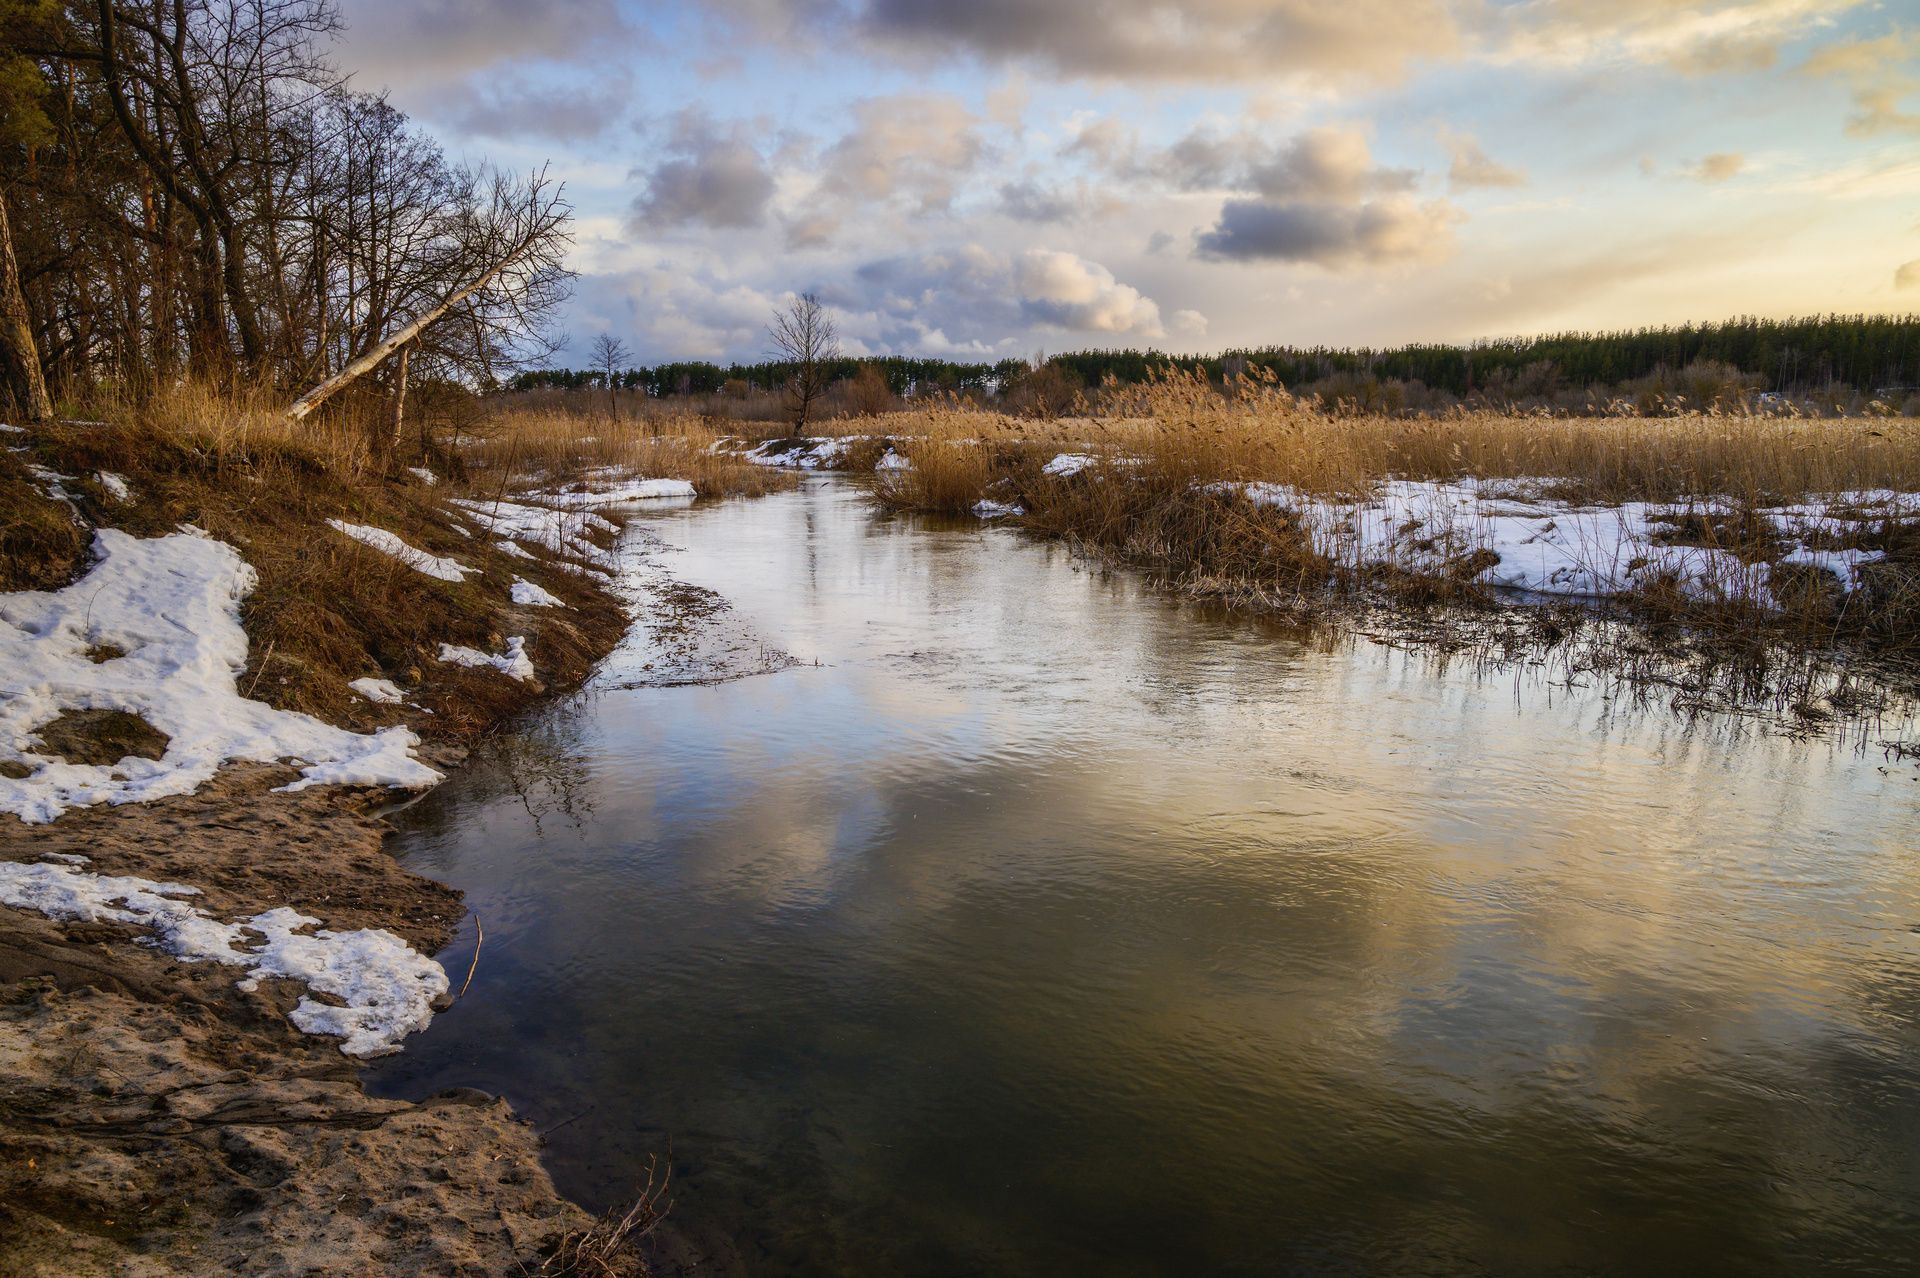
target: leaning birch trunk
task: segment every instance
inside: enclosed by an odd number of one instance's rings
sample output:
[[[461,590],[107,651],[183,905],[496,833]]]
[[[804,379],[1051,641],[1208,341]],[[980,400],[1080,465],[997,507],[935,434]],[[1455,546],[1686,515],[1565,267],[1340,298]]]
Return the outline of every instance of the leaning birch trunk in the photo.
[[[0,372],[25,418],[31,421],[50,420],[53,414],[34,340],[31,322],[20,285],[4,197],[0,197]]]
[[[455,306],[493,282],[518,259],[536,246],[538,238],[530,238],[472,283],[454,292],[437,305],[386,337],[363,355],[347,364],[340,373],[324,381],[299,398],[287,411],[287,416],[294,421],[302,420],[323,402],[361,376],[375,368],[397,349],[405,346]]]
[[[404,424],[410,360],[413,345],[409,344],[400,348],[395,369],[390,423],[378,445],[381,455],[375,459],[385,469],[391,468],[394,459],[398,457]]]

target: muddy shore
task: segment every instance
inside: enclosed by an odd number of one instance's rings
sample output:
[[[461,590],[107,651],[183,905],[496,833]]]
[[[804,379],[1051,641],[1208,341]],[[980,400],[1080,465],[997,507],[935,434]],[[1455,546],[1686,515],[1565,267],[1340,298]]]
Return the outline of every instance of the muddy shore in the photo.
[[[539,1161],[540,1138],[498,1098],[452,1090],[417,1104],[369,1098],[337,1040],[300,1034],[285,1019],[302,987],[274,979],[243,993],[229,968],[184,962],[138,943],[132,926],[55,921],[21,909],[0,911],[0,1270],[4,1275],[292,1274],[499,1275],[534,1268],[557,1237],[590,1224],[587,1214],[558,1195]],[[77,853],[99,872],[196,883],[210,912],[229,919],[289,905],[338,929],[385,927],[429,955],[446,945],[463,914],[459,893],[401,868],[381,847],[387,828],[370,810],[383,795],[270,791],[291,769],[233,768],[193,796],[71,813],[52,827],[0,826],[0,858],[20,861]]]

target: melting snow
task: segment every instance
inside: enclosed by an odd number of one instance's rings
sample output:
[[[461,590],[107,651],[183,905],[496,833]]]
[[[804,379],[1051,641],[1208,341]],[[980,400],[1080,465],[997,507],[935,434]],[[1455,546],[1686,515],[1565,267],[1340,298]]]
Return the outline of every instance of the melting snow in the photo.
[[[526,494],[527,499],[552,507],[576,510],[627,504],[639,501],[669,498],[694,498],[696,493],[693,483],[680,479],[629,479],[598,483],[580,490],[538,492]]]
[[[564,601],[538,585],[521,579],[516,579],[511,589],[511,599],[514,604],[524,606],[549,607],[567,607]]]
[[[1537,482],[1462,480],[1454,481],[1386,480],[1361,500],[1308,496],[1284,485],[1264,483],[1220,484],[1214,490],[1237,492],[1256,505],[1284,508],[1298,515],[1315,548],[1334,561],[1352,566],[1388,564],[1419,573],[1440,574],[1474,552],[1491,552],[1497,559],[1475,576],[1488,584],[1537,593],[1596,598],[1624,593],[1665,578],[1695,597],[1744,599],[1763,607],[1777,607],[1767,564],[1746,562],[1727,549],[1670,543],[1678,514],[1734,514],[1726,502],[1671,502],[1584,506],[1528,495]],[[1823,502],[1764,509],[1789,544],[1783,561],[1828,568],[1850,589],[1858,584],[1858,566],[1883,557],[1877,550],[1813,550],[1795,539],[1836,534],[1854,526],[1835,512],[1857,508],[1869,520],[1920,516],[1920,505],[1903,505],[1892,494],[1836,494]]]
[[[499,538],[531,542],[572,563],[573,570],[607,574],[615,561],[612,553],[598,548],[587,534],[592,531],[607,533],[619,531],[619,526],[594,513],[561,511],[525,504],[455,499],[454,503],[485,531]]]
[[[403,690],[389,680],[366,677],[350,681],[349,688],[368,701],[378,704],[405,704],[405,695]]]
[[[124,477],[114,472],[99,471],[97,475],[97,479],[103,490],[117,502],[128,503],[133,499],[130,486]]]
[[[1083,454],[1060,454],[1051,459],[1043,468],[1043,474],[1065,477],[1076,475],[1099,464],[1100,458]]]
[[[391,532],[374,527],[347,523],[336,519],[328,519],[328,525],[349,537],[395,559],[424,574],[441,580],[458,582],[466,575],[480,570],[464,566],[453,560],[432,555],[409,544]]]
[[[140,801],[193,792],[227,761],[299,761],[304,776],[284,789],[331,783],[426,788],[442,777],[410,755],[419,738],[403,727],[361,735],[241,697],[236,680],[247,661],[248,644],[238,608],[256,577],[230,545],[187,533],[145,540],[104,528],[95,534],[96,565],[80,581],[59,591],[0,594],[0,756],[35,768],[25,779],[0,778],[0,810],[34,823],[50,821],[71,807]],[[112,765],[82,765],[34,752],[35,729],[70,709],[120,710],[138,716],[171,738],[161,759],[127,757]],[[109,644],[126,655],[96,663],[87,654]]]
[[[1016,503],[1003,502],[990,499],[983,499],[977,501],[972,509],[975,516],[982,519],[991,519],[1024,515],[1025,509]]]
[[[526,653],[524,637],[515,636],[508,639],[506,653],[499,655],[491,655],[469,647],[442,643],[438,658],[443,662],[470,667],[491,667],[517,680],[528,681],[535,677],[535,669]]]
[[[337,1007],[304,996],[288,1017],[303,1032],[342,1038],[341,1051],[366,1058],[399,1050],[399,1040],[429,1024],[435,1000],[448,991],[448,978],[438,963],[417,953],[395,934],[378,928],[339,932],[318,928],[319,921],[284,906],[235,923],[224,923],[179,898],[198,895],[198,889],[183,884],[89,873],[78,868],[86,858],[66,856],[37,863],[0,862],[0,903],[66,920],[123,922],[153,931],[152,945],[190,962],[211,961],[249,969],[239,987],[253,991],[264,977],[286,977],[345,1001]]]

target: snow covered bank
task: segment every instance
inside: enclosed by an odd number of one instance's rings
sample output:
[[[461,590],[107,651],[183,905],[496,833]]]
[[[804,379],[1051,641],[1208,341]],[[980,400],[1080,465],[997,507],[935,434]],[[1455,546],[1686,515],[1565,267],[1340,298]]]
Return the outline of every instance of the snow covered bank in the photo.
[[[1810,566],[1828,573],[1845,591],[1859,588],[1861,566],[1884,558],[1882,552],[1838,545],[1886,523],[1920,519],[1920,496],[1887,492],[1837,493],[1816,501],[1760,509],[1752,513],[1769,523],[1777,553],[1764,557],[1711,545],[1690,544],[1689,523],[1736,519],[1743,513],[1724,500],[1581,506],[1538,495],[1551,481],[1464,479],[1452,481],[1387,480],[1361,500],[1309,496],[1278,483],[1225,483],[1209,486],[1215,491],[1236,492],[1257,506],[1286,509],[1297,516],[1318,553],[1350,567],[1390,566],[1431,576],[1455,573],[1476,557],[1486,563],[1467,575],[1491,585],[1536,593],[1593,598],[1626,594],[1661,580],[1696,598],[1744,600],[1769,609],[1780,606],[1773,589],[1775,565]]]
[[[876,437],[862,435],[831,437],[778,437],[750,445],[739,439],[725,439],[715,442],[715,450],[736,453],[750,464],[787,469],[810,471],[836,468],[836,463],[856,444]]]
[[[342,1038],[341,1051],[365,1058],[397,1051],[402,1037],[427,1027],[436,1000],[448,991],[448,978],[440,965],[416,952],[399,937],[381,928],[339,932],[319,928],[319,921],[283,906],[235,923],[224,923],[179,898],[198,895],[198,889],[187,885],[82,871],[83,857],[63,857],[35,863],[0,862],[0,904],[37,911],[54,919],[131,924],[152,931],[151,945],[190,962],[214,962],[248,969],[239,986],[252,991],[264,977],[283,977],[303,982],[311,990],[341,999],[342,1007],[304,996],[288,1017],[303,1032]]]
[[[328,519],[326,524],[350,538],[391,557],[424,574],[441,580],[459,582],[469,573],[476,573],[480,570],[464,566],[451,559],[436,556],[412,546],[391,532],[371,526],[352,524],[336,519]]]
[[[679,479],[658,479],[628,478],[586,482],[578,489],[541,491],[524,494],[525,499],[560,509],[575,510],[590,509],[665,499],[691,499],[697,495],[692,482]]]
[[[442,643],[439,652],[439,661],[462,666],[480,668],[491,667],[517,680],[530,681],[535,678],[535,669],[525,650],[526,638],[517,636],[508,639],[505,654],[491,655],[469,647]]]
[[[517,502],[489,502],[456,498],[452,503],[485,532],[499,539],[495,545],[504,550],[518,540],[542,547],[575,570],[607,575],[615,565],[615,556],[594,543],[588,533],[617,533],[620,526],[592,512],[566,511]],[[516,547],[512,552],[525,557],[525,552]]]
[[[237,683],[249,650],[238,607],[256,581],[252,569],[226,544],[188,533],[143,540],[106,528],[95,533],[96,564],[80,581],[59,591],[0,594],[0,759],[31,769],[24,778],[0,777],[0,810],[33,823],[51,821],[71,807],[142,801],[192,792],[229,761],[300,762],[304,776],[286,789],[326,783],[426,788],[441,776],[411,756],[419,738],[403,727],[360,735],[241,696]],[[40,751],[35,731],[67,710],[118,710],[137,716],[170,738],[160,759],[128,757],[109,765],[76,764]]]

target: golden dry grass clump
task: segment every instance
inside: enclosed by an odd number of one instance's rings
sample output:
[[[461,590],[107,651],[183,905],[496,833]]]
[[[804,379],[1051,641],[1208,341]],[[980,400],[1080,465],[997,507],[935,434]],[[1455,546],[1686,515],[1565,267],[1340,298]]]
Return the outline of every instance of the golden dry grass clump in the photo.
[[[1462,411],[1440,416],[1330,414],[1256,375],[1218,389],[1199,376],[1169,372],[1142,386],[1104,388],[1102,417],[1070,416],[1038,423],[950,404],[875,419],[913,466],[878,476],[879,498],[895,508],[962,514],[983,498],[1020,507],[1027,527],[1102,549],[1181,582],[1309,607],[1331,595],[1368,591],[1401,603],[1492,599],[1474,580],[1489,561],[1485,553],[1432,558],[1423,566],[1342,561],[1326,532],[1283,508],[1253,505],[1238,494],[1242,483],[1280,484],[1307,498],[1362,498],[1384,480],[1525,480],[1530,491],[1587,507],[1654,502],[1673,511],[1671,539],[1758,565],[1716,599],[1694,598],[1655,579],[1629,603],[1643,612],[1742,634],[1752,630],[1814,644],[1865,639],[1878,651],[1920,657],[1920,520],[1858,520],[1818,549],[1870,552],[1865,588],[1846,594],[1820,570],[1779,563],[1776,532],[1760,509],[1804,502],[1849,509],[1848,493],[1920,493],[1920,422],[1906,418],[1814,419],[1748,415],[1565,417]],[[1049,473],[1047,462],[1065,451],[1090,459],[1076,474]]]

